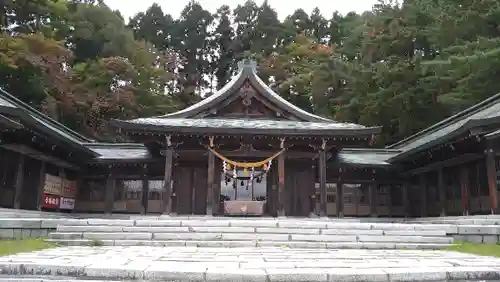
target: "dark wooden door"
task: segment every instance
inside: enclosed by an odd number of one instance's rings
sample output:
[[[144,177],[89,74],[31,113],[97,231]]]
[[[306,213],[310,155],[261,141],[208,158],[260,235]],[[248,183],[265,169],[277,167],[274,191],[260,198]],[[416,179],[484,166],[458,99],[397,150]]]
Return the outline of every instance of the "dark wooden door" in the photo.
[[[304,217],[309,215],[311,211],[311,195],[313,195],[315,182],[314,179],[314,172],[312,168],[304,167],[295,173],[296,177],[296,193],[297,197],[295,199],[295,207],[296,215]]]
[[[277,196],[277,170],[272,167],[271,166],[271,170],[267,173],[266,178],[266,186],[267,190],[266,201],[266,212],[269,216],[273,216],[276,217],[277,215],[277,206],[276,202]]]
[[[192,214],[193,182],[193,174],[192,168],[185,166],[179,166],[175,171],[179,173],[175,179],[176,183],[175,188],[176,194],[177,210],[178,214]]]
[[[208,174],[208,167],[194,167],[193,170],[193,176],[194,198],[194,214],[199,215],[205,215],[206,213],[207,202]]]

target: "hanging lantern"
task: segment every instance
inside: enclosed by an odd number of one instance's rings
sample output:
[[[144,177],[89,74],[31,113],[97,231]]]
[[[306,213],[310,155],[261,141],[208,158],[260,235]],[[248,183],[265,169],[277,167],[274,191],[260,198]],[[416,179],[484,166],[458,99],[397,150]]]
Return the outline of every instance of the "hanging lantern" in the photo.
[[[242,180],[240,184],[242,186],[244,186],[244,181]]]
[[[227,164],[225,160],[223,162],[223,168],[224,176],[226,174],[227,170]]]

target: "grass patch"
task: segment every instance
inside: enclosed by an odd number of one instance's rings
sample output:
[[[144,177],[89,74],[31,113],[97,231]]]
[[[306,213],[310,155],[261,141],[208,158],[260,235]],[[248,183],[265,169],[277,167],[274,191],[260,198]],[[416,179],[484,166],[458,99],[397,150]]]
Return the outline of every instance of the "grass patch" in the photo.
[[[453,245],[448,248],[448,250],[453,251],[464,253],[474,254],[483,256],[487,256],[500,257],[500,244],[479,244],[461,241],[456,241]]]
[[[32,239],[12,240],[0,240],[0,256],[5,255],[9,255],[24,252],[28,252],[46,249],[55,247],[55,245],[46,242],[41,238],[30,238]]]

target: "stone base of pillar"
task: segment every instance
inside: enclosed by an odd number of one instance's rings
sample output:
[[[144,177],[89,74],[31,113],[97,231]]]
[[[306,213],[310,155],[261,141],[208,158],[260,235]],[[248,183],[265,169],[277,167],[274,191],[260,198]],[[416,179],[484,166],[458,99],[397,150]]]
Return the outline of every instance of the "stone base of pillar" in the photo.
[[[337,217],[339,218],[343,218],[344,217],[344,213],[342,212],[338,214]]]
[[[312,212],[309,214],[309,218],[318,218],[319,217],[316,213]]]
[[[281,210],[278,210],[277,215],[279,217],[285,217],[285,211],[283,210],[279,211]]]
[[[206,209],[206,215],[209,216],[213,216],[213,210],[211,206],[207,206]]]
[[[378,216],[377,214],[370,214],[370,217],[375,218],[379,217]]]
[[[440,214],[441,217],[446,217],[446,211],[444,210],[442,210]]]

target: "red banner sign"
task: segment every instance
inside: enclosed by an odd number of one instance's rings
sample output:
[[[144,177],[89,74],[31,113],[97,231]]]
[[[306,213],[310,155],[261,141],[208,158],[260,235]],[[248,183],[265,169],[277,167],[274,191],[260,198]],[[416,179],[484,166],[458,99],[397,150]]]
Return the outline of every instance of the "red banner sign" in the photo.
[[[43,207],[46,208],[54,209],[59,208],[60,200],[60,196],[57,196],[48,194],[44,194],[43,197]]]

